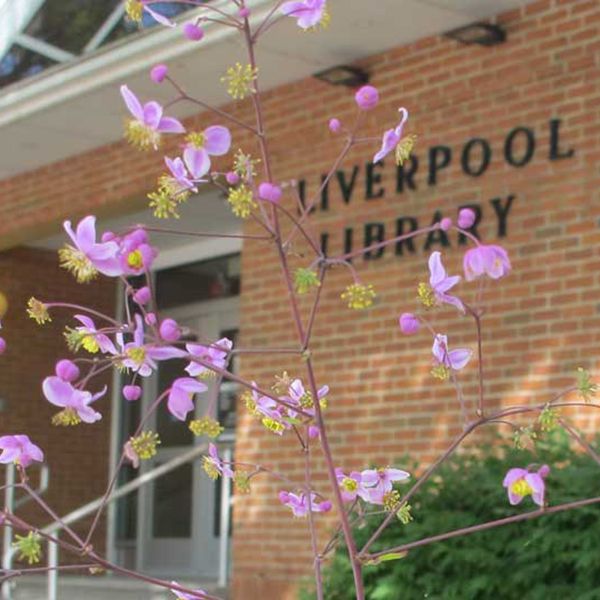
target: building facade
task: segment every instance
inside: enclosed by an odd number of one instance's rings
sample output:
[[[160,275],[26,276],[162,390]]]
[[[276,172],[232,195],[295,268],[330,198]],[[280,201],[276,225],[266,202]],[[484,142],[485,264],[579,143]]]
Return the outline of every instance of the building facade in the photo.
[[[365,118],[364,136],[377,136],[393,125],[400,105],[411,112],[406,132],[418,136],[413,155],[400,169],[390,159],[371,164],[378,142],[353,149],[322,193],[312,218],[315,231],[330,256],[346,253],[456,215],[460,207],[469,206],[477,213],[476,232],[482,239],[506,247],[514,269],[508,278],[485,286],[484,339],[487,407],[545,401],[572,384],[576,367],[598,370],[600,335],[600,7],[595,0],[546,0],[514,4],[498,14],[492,6],[485,15],[503,28],[508,39],[493,47],[463,44],[438,34],[464,23],[441,23],[400,45],[391,43],[377,51],[352,50],[353,65],[366,71],[383,99]],[[67,324],[58,318],[46,329],[40,329],[23,314],[28,296],[74,298],[111,312],[119,311],[119,292],[107,281],[78,286],[56,266],[60,222],[94,213],[112,230],[131,222],[150,223],[145,198],[162,170],[161,153],[138,154],[119,139],[94,145],[101,133],[90,135],[78,153],[61,136],[60,161],[33,145],[35,167],[7,172],[0,182],[0,289],[9,301],[2,328],[9,345],[0,373],[5,431],[22,430],[46,447],[52,474],[48,498],[64,512],[99,495],[135,408],[122,406],[116,377],[100,424],[61,432],[47,426],[50,413],[38,386],[64,348],[59,331]],[[360,312],[347,310],[339,295],[350,282],[346,269],[331,269],[324,286],[312,351],[319,385],[331,386],[327,416],[336,463],[348,470],[393,463],[408,454],[425,466],[436,458],[462,428],[460,408],[450,385],[431,378],[431,344],[428,336],[403,337],[397,325],[398,314],[415,309],[416,285],[427,278],[427,257],[439,249],[451,274],[460,272],[467,240],[439,230],[409,242],[392,244],[353,260],[362,280],[373,284],[378,296],[374,307]],[[227,334],[241,347],[289,347],[297,343],[276,257],[254,240],[176,241],[161,234],[154,238],[162,251],[155,270],[161,310],[215,338]],[[113,508],[98,540],[115,559],[163,575],[175,572],[191,579],[216,577],[220,518],[220,490],[208,483],[194,462]],[[267,477],[254,480],[251,495],[233,498],[231,590],[234,598],[294,598],[299,579],[311,573],[308,529],[276,501],[280,483]],[[264,112],[277,181],[297,180],[306,199],[315,193],[340,149],[341,142],[326,129],[331,117],[350,123],[354,113],[353,92],[305,75],[281,83],[267,72]],[[283,470],[292,478],[303,478],[303,458],[293,438],[280,438],[265,430],[236,399],[240,391],[232,385],[221,392],[221,418],[227,421],[226,439],[234,443],[236,460]],[[256,234],[257,226],[234,220],[221,196],[204,192],[185,206],[181,227]],[[284,371],[302,378],[305,366],[288,355],[246,355],[234,365],[238,373],[267,387]],[[18,156],[29,135],[53,137],[57,129],[32,112],[2,126],[19,141]],[[155,424],[165,442],[155,463],[160,465],[195,442],[166,419]],[[435,317],[457,346],[474,346],[477,333],[448,310]],[[461,378],[467,405],[473,408],[477,393],[476,366],[468,367]],[[101,109],[101,92],[88,98],[90,110],[102,122],[123,117]],[[215,122],[208,114],[184,114],[186,127],[197,130]],[[255,153],[253,143],[245,133],[234,131],[234,147]],[[251,119],[251,107],[243,102],[226,107],[241,120]],[[302,267],[306,248],[299,242],[294,245],[290,264]],[[146,403],[160,387],[162,374],[144,390]],[[578,422],[589,432],[597,430],[597,421],[588,414]],[[188,57],[181,55],[174,64],[185,79]],[[371,22],[367,49],[379,25],[387,41],[385,25]],[[316,456],[313,469],[325,480],[323,462]],[[475,298],[472,288],[462,287],[465,301]],[[62,110],[82,96],[75,89]],[[10,153],[10,136],[4,137],[3,155]],[[308,315],[310,300],[302,299],[300,308]],[[471,443],[480,444],[487,437],[477,434]],[[139,42],[164,33],[149,32]],[[25,94],[26,80],[14,92]],[[176,152],[176,140],[164,152]],[[77,135],[76,107],[72,134]]]

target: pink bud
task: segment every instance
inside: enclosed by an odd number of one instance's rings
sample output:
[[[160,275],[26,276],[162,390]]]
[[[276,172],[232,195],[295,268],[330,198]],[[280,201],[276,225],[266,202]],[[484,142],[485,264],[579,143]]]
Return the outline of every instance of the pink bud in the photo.
[[[239,12],[238,13],[241,18],[247,18],[250,14],[250,9],[244,6],[245,7],[240,8]]]
[[[284,504],[289,501],[289,493],[285,491],[281,491],[278,495],[280,502]]]
[[[268,201],[275,204],[279,202],[282,194],[282,190],[278,185],[267,182],[262,182],[259,187],[259,197],[264,200]]]
[[[471,227],[474,223],[476,218],[476,214],[472,209],[468,208],[464,208],[459,211],[458,220],[458,226],[463,229],[467,229]]]
[[[444,218],[440,221],[440,229],[443,231],[449,231],[452,226],[452,219],[448,217]]]
[[[378,104],[379,100],[379,94],[378,90],[374,87],[369,85],[365,85],[358,90],[355,95],[355,100],[358,106],[362,110],[369,110],[373,108]]]
[[[110,231],[107,231],[102,234],[101,239],[102,242],[106,242],[113,241],[117,237],[114,233]]]
[[[6,350],[7,345],[5,339],[1,337],[0,338],[0,354],[3,354]]]
[[[178,340],[181,336],[181,330],[175,319],[167,318],[162,321],[159,328],[159,333],[162,339],[169,342],[174,342]]]
[[[123,387],[123,395],[127,401],[136,401],[141,397],[142,393],[142,387],[135,385],[127,385]]]
[[[406,335],[412,335],[416,333],[420,330],[420,322],[417,316],[412,313],[403,313],[399,319],[399,323],[401,331]]]
[[[147,313],[144,320],[147,325],[152,326],[156,325],[157,321],[157,318],[155,313],[151,312]]]
[[[310,425],[308,428],[308,434],[309,438],[313,439],[318,438],[320,434],[319,429],[318,427],[314,425]]]
[[[240,181],[240,177],[239,176],[236,172],[231,171],[226,173],[225,177],[228,184],[232,185],[236,185]]]
[[[61,359],[63,360],[58,361],[55,367],[55,371],[57,376],[61,379],[67,382],[71,382],[76,380],[80,376],[80,371],[76,364],[70,360],[66,359]]]
[[[145,286],[136,291],[133,295],[133,300],[138,304],[143,306],[149,302],[151,298],[151,293],[149,287]]]
[[[193,41],[198,41],[202,39],[204,35],[204,30],[197,25],[193,23],[186,23],[183,27],[183,31],[184,35],[188,40]]]
[[[152,68],[150,72],[150,76],[151,80],[155,83],[160,83],[164,80],[167,75],[168,71],[168,67],[164,64],[157,64]]]
[[[342,126],[340,120],[336,118],[332,118],[329,122],[328,126],[330,131],[333,133],[338,133],[341,129]]]
[[[325,501],[321,503],[320,507],[322,512],[327,512],[331,510],[332,509],[332,505],[331,501]]]

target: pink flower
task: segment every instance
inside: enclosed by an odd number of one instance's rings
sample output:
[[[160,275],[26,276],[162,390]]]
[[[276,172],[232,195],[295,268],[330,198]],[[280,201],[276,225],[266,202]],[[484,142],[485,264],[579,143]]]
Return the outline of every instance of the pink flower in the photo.
[[[458,308],[461,312],[465,312],[463,304],[459,299],[446,293],[460,281],[460,276],[448,276],[444,267],[441,261],[441,254],[438,250],[431,254],[428,262],[430,274],[429,284],[435,300],[438,304],[445,303],[453,305]]]
[[[79,252],[79,257],[87,260],[96,270],[105,275],[110,276],[118,276],[122,274],[122,270],[117,256],[119,249],[118,244],[113,241],[109,241],[98,243],[96,241],[96,230],[95,226],[96,218],[93,216],[87,216],[78,223],[75,233],[73,230],[70,221],[65,221],[63,225],[65,230],[73,242],[75,249]]]
[[[34,461],[43,462],[44,458],[43,452],[38,446],[31,442],[30,438],[26,435],[16,434],[18,435],[6,435],[0,437],[0,448],[2,452],[0,455],[0,463],[7,464],[12,462],[26,468]]]
[[[129,111],[134,118],[128,125],[127,133],[130,140],[137,145],[144,149],[152,145],[157,150],[160,140],[161,133],[184,133],[186,128],[176,119],[172,117],[163,117],[163,107],[157,102],[151,101],[142,105],[136,96],[126,85],[122,85],[120,89],[122,96]]]
[[[150,376],[157,367],[156,361],[166,360],[183,357],[187,354],[182,350],[168,345],[144,344],[144,330],[143,321],[140,315],[136,314],[134,318],[136,325],[133,335],[133,341],[124,344],[123,334],[117,334],[117,340],[121,346],[123,358],[119,361],[122,366],[130,369],[143,377]]]
[[[331,118],[328,124],[329,130],[333,133],[337,133],[341,130],[342,126],[340,120],[336,118]]]
[[[281,491],[279,494],[279,499],[281,503],[290,508],[296,517],[304,517],[308,514],[309,508],[309,504],[311,512],[328,512],[332,507],[331,501],[316,502],[317,495],[313,492],[310,493],[310,503],[305,493],[295,494],[291,492]]]
[[[197,135],[193,133],[193,141],[188,142],[187,148],[204,149],[209,156],[222,156],[228,153],[230,149],[232,140],[230,131],[227,127],[219,125],[210,126]]]
[[[175,320],[170,318],[167,318],[162,321],[159,328],[159,333],[161,338],[166,341],[171,342],[175,342],[180,338],[182,334],[181,329]]]
[[[372,163],[375,163],[381,160],[396,148],[402,137],[404,126],[408,118],[408,111],[403,107],[398,110],[402,116],[399,124],[394,128],[387,130],[383,135],[382,144],[381,149],[374,155]]]
[[[151,297],[151,292],[148,286],[143,286],[145,287],[140,288],[134,292],[132,297],[135,302],[140,305],[146,305],[150,301]]]
[[[466,280],[471,281],[479,277],[487,275],[489,277],[496,280],[509,274],[511,267],[510,261],[507,252],[501,246],[493,245],[479,245],[470,249],[464,254],[463,265]]]
[[[309,390],[306,390],[301,380],[298,379],[293,380],[288,389],[288,395],[284,399],[311,415],[315,414],[314,404],[312,394]],[[318,400],[321,406],[325,406],[326,402],[325,398],[329,392],[329,386],[325,385],[317,390]],[[293,418],[297,417],[297,413],[291,409],[287,409],[289,416]]]
[[[233,346],[233,342],[227,338],[222,338],[210,346],[206,346],[192,343],[186,344],[186,349],[190,355],[203,361],[218,369],[225,369],[227,362],[227,357]],[[192,377],[205,377],[210,375],[210,368],[200,364],[192,360],[184,370]]]
[[[0,338],[0,355],[3,354],[6,350],[7,345],[5,339],[1,337]]]
[[[93,395],[88,391],[81,390],[74,388],[72,384],[63,380],[59,377],[55,376],[45,377],[42,386],[43,392],[47,400],[54,405],[66,409],[63,413],[69,417],[69,422],[64,424],[75,424],[80,420],[86,423],[93,423],[101,419],[103,415],[91,408],[90,404],[103,396],[107,390],[106,386],[99,392]]]
[[[209,443],[209,456],[205,458],[205,462],[210,463],[211,466],[215,468],[218,473],[225,477],[233,477],[234,473],[230,466],[222,461],[218,455],[217,446],[213,443]]]
[[[403,470],[387,467],[389,468],[370,469],[362,471],[361,476],[366,488],[367,496],[367,501],[374,504],[383,504],[385,495],[393,490],[393,482],[403,481],[409,478],[410,474]]]
[[[284,15],[294,17],[297,21],[297,25],[303,29],[308,29],[315,26],[321,22],[326,12],[326,0],[302,0],[300,1],[290,1],[286,2],[281,6],[280,10]]]
[[[120,242],[120,256],[121,266],[124,274],[129,275],[139,275],[149,271],[157,254],[156,249],[149,245],[146,230],[139,228],[125,235]]]
[[[197,25],[193,23],[186,23],[183,27],[183,33],[186,38],[191,41],[197,41],[201,40],[204,36],[204,30]]]
[[[476,214],[472,209],[468,208],[460,209],[458,217],[458,226],[463,229],[469,229],[474,223],[476,218]]]
[[[444,217],[440,222],[440,229],[445,232],[449,231],[452,226],[452,219],[448,217]]]
[[[351,472],[350,475],[346,475],[340,467],[335,470],[338,484],[340,488],[342,498],[345,502],[349,502],[355,500],[357,496],[368,502],[370,497],[368,488],[377,484],[378,480],[377,476],[368,475],[363,475],[363,473],[355,471]]]
[[[459,349],[449,350],[448,346],[447,335],[436,334],[432,348],[432,352],[437,365],[456,371],[464,368],[468,363],[473,355],[471,349]]]
[[[188,190],[196,192],[199,191],[195,184],[208,181],[202,178],[209,172],[211,163],[207,152],[202,148],[187,147],[184,151],[182,159],[178,157],[174,159],[165,156],[165,163],[170,172],[174,182],[178,184],[181,192]]]
[[[377,89],[373,86],[369,85],[365,85],[358,90],[355,95],[355,99],[356,103],[361,110],[370,110],[378,104],[379,100],[379,93]]]
[[[406,335],[412,335],[416,333],[420,330],[420,322],[417,316],[412,313],[403,313],[399,319],[399,323],[401,331]]]
[[[96,353],[99,349],[102,353],[117,354],[115,346],[109,337],[98,330],[93,320],[89,316],[77,314],[73,317],[83,325],[74,329],[81,335],[81,344],[84,349],[91,353]]]
[[[164,80],[168,73],[168,69],[167,65],[161,64],[157,64],[151,69],[150,76],[153,82],[160,83]]]
[[[207,390],[207,386],[193,378],[189,377],[183,377],[175,380],[172,385],[168,397],[168,402],[167,406],[170,413],[181,421],[185,421],[188,413],[194,410],[193,398],[194,394],[203,392]]]
[[[526,496],[531,495],[534,502],[540,507],[544,507],[545,487],[544,479],[548,474],[550,469],[547,465],[543,465],[537,472],[531,472],[527,469],[519,468],[511,468],[507,473],[503,482],[503,487],[507,488],[509,501],[511,505],[518,505]]]
[[[269,428],[274,433],[281,436],[285,430],[289,430],[292,426],[289,419],[294,417],[297,413],[280,404],[270,397],[264,396],[259,397],[253,389],[252,394],[258,412],[263,415],[263,424]]]
[[[233,171],[229,171],[231,172],[227,172],[225,176],[226,180],[229,185],[237,185],[238,182],[239,184],[240,179],[239,175]]]

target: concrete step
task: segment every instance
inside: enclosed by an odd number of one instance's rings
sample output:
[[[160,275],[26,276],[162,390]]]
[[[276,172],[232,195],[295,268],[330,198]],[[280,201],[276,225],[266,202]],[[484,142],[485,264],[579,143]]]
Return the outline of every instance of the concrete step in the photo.
[[[130,579],[112,576],[91,576],[87,577],[60,575],[58,581],[58,600],[174,600],[174,594],[159,587]],[[47,600],[47,582],[45,577],[39,576],[29,576],[17,579],[12,594],[13,600]],[[188,581],[181,579],[179,583],[192,589],[203,589],[212,595],[226,599],[226,590],[219,589],[215,581]]]

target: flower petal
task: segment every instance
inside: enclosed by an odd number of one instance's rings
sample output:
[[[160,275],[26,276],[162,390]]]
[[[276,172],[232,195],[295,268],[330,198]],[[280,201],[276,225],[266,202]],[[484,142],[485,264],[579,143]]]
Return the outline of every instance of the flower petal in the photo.
[[[231,133],[227,127],[216,125],[218,126],[211,126],[204,130],[203,134],[205,141],[204,148],[210,155],[219,156],[225,155],[229,151],[231,144]]]
[[[129,111],[134,117],[140,121],[143,121],[144,117],[144,111],[141,104],[138,99],[135,95],[126,85],[122,85],[120,89],[121,94]]]

